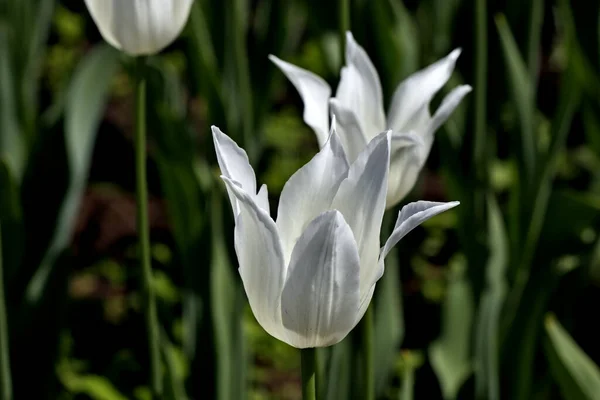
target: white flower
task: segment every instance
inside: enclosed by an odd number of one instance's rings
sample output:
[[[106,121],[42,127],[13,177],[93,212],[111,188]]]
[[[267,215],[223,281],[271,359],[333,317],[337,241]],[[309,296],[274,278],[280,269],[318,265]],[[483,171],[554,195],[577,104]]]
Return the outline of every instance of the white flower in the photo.
[[[148,55],[158,53],[176,39],[182,30],[188,18],[193,0],[85,0],[88,9],[101,34],[109,44],[131,55]]]
[[[235,245],[241,278],[254,315],[263,328],[274,337],[298,348],[329,346],[341,341],[361,319],[371,300],[376,283],[384,271],[384,259],[392,246],[411,230],[430,217],[456,206],[458,202],[445,203],[417,202],[405,206],[400,213],[394,230],[384,247],[380,248],[380,230],[384,213],[391,142],[391,132],[385,132],[373,138],[350,165],[336,132],[334,119],[330,136],[318,154],[287,181],[281,194],[276,221],[271,217],[266,186],[262,186],[258,192],[255,175],[244,150],[216,127],[212,128],[217,157],[230,198],[235,218]]]
[[[456,49],[443,59],[413,74],[399,84],[393,96],[387,119],[384,112],[382,91],[378,74],[364,49],[355,42],[352,34],[348,31],[346,43],[346,65],[342,68],[340,81],[335,97],[331,97],[331,90],[328,84],[319,76],[270,55],[270,59],[280,68],[296,88],[304,101],[304,120],[314,131],[321,147],[327,139],[329,113],[336,114],[340,140],[350,160],[354,160],[363,148],[378,134],[387,129],[392,130],[391,160],[388,184],[387,209],[396,205],[410,192],[430,152],[435,132],[447,119],[463,98],[472,88],[467,84],[454,89],[445,98],[432,117],[429,111],[429,105],[433,97],[450,78],[461,49]]]

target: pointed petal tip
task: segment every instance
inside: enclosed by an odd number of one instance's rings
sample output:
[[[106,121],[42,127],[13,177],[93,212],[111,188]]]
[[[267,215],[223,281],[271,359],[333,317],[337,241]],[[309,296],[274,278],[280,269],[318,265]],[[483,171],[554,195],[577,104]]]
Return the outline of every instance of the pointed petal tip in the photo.
[[[459,86],[454,89],[464,95],[465,95],[469,93],[473,90],[472,86],[467,84],[465,84]]]
[[[448,55],[448,58],[452,59],[455,61],[458,59],[462,52],[462,48],[459,47],[455,49]]]
[[[269,54],[268,57],[269,60],[275,64],[279,66],[283,64],[285,64],[285,62],[276,56],[272,54]]]
[[[215,125],[211,125],[211,130],[213,137],[213,138],[215,141],[219,138],[227,135],[218,127]]]
[[[337,125],[336,116],[332,111],[331,115],[330,132],[330,137],[337,129]]]
[[[294,70],[294,68],[299,68],[294,65],[288,62],[283,60],[276,56],[272,54],[269,54],[268,57],[271,62],[286,74],[286,75]]]

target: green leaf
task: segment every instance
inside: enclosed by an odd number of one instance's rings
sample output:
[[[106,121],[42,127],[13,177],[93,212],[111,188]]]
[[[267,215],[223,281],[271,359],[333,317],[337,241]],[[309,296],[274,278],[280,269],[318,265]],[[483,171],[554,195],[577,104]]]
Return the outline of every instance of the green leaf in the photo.
[[[185,378],[187,377],[188,373],[186,361],[182,351],[171,343],[167,338],[166,332],[163,332],[161,336],[162,346],[162,352],[163,360],[166,365],[164,378],[165,382],[165,400],[182,400],[187,399],[185,388]]]
[[[488,216],[488,237],[489,257],[486,269],[486,285],[481,298],[476,322],[474,367],[477,397],[492,400],[500,400],[499,344],[499,329],[501,312],[507,290],[506,275],[509,257],[508,237],[500,209],[494,196],[489,194],[487,200]]]
[[[212,197],[211,221],[213,246],[211,264],[211,302],[214,334],[217,358],[217,367],[216,374],[218,399],[243,399],[246,394],[245,380],[247,359],[244,353],[244,344],[242,326],[243,309],[246,303],[245,296],[240,289],[230,263],[225,244],[222,217],[222,209],[223,199],[217,191]]]
[[[53,237],[51,242],[38,269],[28,285],[26,293],[26,300],[30,305],[37,304],[40,300],[47,282],[47,278],[56,259],[59,255],[69,244],[74,227],[76,216],[86,183],[98,127],[107,102],[112,79],[117,70],[119,57],[119,53],[108,45],[103,45],[94,49],[83,60],[78,67],[71,82],[65,112],[65,142],[69,168],[69,186],[62,203]]]
[[[398,400],[414,400],[415,371],[420,367],[423,362],[422,357],[410,351],[403,351],[401,358],[401,369],[400,373],[402,380],[401,387],[399,393]]]
[[[331,347],[329,353],[329,358],[326,369],[325,391],[326,395],[320,398],[331,400],[347,400],[352,398],[351,392],[352,382],[352,356],[353,352],[352,333],[339,343]]]
[[[597,105],[590,102],[584,105],[582,112],[583,116],[584,131],[586,138],[588,144],[598,157],[600,157],[600,113],[599,109],[600,104]]]
[[[432,366],[440,382],[444,399],[455,399],[461,386],[471,373],[472,369],[470,350],[471,328],[473,317],[473,299],[470,285],[465,276],[465,266],[457,260],[451,267],[451,276],[442,310],[442,330],[441,335],[429,348],[429,355]]]
[[[5,27],[0,25],[0,157],[6,160],[10,170],[14,175],[14,179],[20,183],[22,177],[25,169],[26,159],[26,149],[25,136],[22,134],[19,119],[19,114],[18,101],[16,93],[18,81],[14,69],[12,56],[10,46],[10,36]]]
[[[397,250],[395,247],[386,258],[386,268],[384,276],[378,282],[374,300],[374,308],[375,327],[374,356],[376,361],[375,366],[375,386],[377,394],[382,394],[387,387],[391,376],[404,333],[404,326]]]
[[[24,231],[22,221],[22,213],[17,183],[10,171],[8,164],[4,159],[0,158],[0,214],[1,230],[0,235],[2,238],[1,248],[4,279],[8,288],[13,277],[18,270],[20,265],[24,247]]]
[[[585,353],[577,344],[565,329],[561,325],[554,316],[548,315],[545,322],[546,338],[544,345],[545,354],[548,360],[553,377],[558,382],[561,393],[566,400],[570,400],[597,399],[600,392],[600,369]]]
[[[509,27],[506,18],[502,15],[498,15],[495,19],[497,28],[500,38],[501,44],[510,84],[512,99],[514,103],[518,114],[521,127],[520,136],[520,161],[523,166],[525,175],[524,184],[530,184],[533,178],[536,161],[536,153],[534,131],[534,119],[535,115],[534,92],[532,83],[529,78],[528,70]]]
[[[385,97],[389,99],[397,85],[405,78],[418,69],[419,65],[419,35],[415,22],[406,8],[402,1],[388,1],[369,2],[372,18],[371,26],[374,37],[374,43],[376,50],[375,59],[381,67],[381,78]]]
[[[78,374],[71,362],[67,360],[63,360],[57,367],[57,375],[67,391],[73,394],[83,394],[94,400],[126,400],[127,398],[114,387],[107,378],[95,375],[87,374]]]

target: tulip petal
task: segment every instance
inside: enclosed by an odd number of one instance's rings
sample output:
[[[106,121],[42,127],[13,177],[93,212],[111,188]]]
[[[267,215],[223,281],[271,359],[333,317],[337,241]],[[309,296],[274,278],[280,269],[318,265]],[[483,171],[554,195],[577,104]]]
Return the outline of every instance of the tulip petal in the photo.
[[[359,280],[360,262],[356,244],[352,231],[339,211],[334,210],[325,212],[314,219],[307,227],[294,248],[281,300],[282,323],[288,331],[288,343],[297,348],[320,347],[332,345],[342,340],[357,323],[356,314],[359,309]]]
[[[371,141],[368,145],[359,155],[356,161],[350,166],[347,178],[341,183],[330,208],[339,210],[344,216],[351,228],[358,245],[361,262],[360,281],[362,299],[372,285],[374,276],[380,276],[382,271],[378,261],[380,245],[380,232],[385,205],[390,155],[391,130],[381,134]]]
[[[255,201],[259,207],[265,211],[270,215],[270,208],[268,196],[268,192],[267,185],[263,184],[259,190],[255,198]]]
[[[256,196],[256,179],[254,171],[249,162],[246,152],[216,126],[211,127],[218,163],[221,171],[221,173],[229,179],[239,183],[243,189],[253,197]],[[228,189],[229,198],[235,215],[239,214],[239,209],[236,198]]]
[[[235,248],[238,260],[240,274],[253,313],[260,325],[270,334],[280,340],[285,340],[285,332],[282,328],[281,317],[280,298],[286,274],[286,266],[284,262],[282,249],[276,225],[269,215],[256,204],[248,193],[227,177],[221,176],[228,189],[237,199],[240,206],[240,213],[236,219],[235,236]]]
[[[321,150],[305,165],[298,170],[285,184],[280,197],[277,215],[277,226],[282,239],[286,263],[288,262],[296,242],[306,227],[317,215],[329,209],[333,198],[336,193],[340,183],[346,176],[348,169],[348,162],[342,146],[335,131],[335,121],[334,121],[329,139]]]
[[[419,225],[430,218],[459,205],[458,201],[444,203],[440,202],[419,201],[408,204],[402,208],[399,214],[393,231],[381,251],[380,259],[382,260],[385,258],[393,246],[394,246],[407,234]]]
[[[388,115],[388,128],[398,131],[407,131],[415,128],[415,117],[421,113],[420,121],[424,115],[429,117],[429,104],[434,95],[443,87],[450,77],[454,69],[457,60],[461,52],[461,49],[454,49],[449,55],[433,64],[413,74],[403,81],[397,88],[393,96]]]
[[[441,104],[436,111],[430,122],[428,129],[428,134],[432,135],[445,122],[460,103],[465,96],[472,91],[471,85],[461,85],[452,90],[443,100]]]
[[[131,55],[145,55],[157,53],[171,43],[179,35],[186,23],[194,0],[165,1],[161,0],[85,0],[87,6],[93,19],[105,40],[115,47],[122,50]]]
[[[329,103],[331,108],[331,112],[337,119],[337,133],[348,158],[352,162],[357,158],[359,153],[367,146],[367,140],[364,135],[358,122],[356,115],[352,111],[345,108],[341,105],[338,99],[332,98]]]
[[[319,147],[323,147],[328,138],[328,126],[329,122],[328,105],[328,100],[331,94],[331,90],[328,84],[322,78],[311,72],[286,62],[270,54],[269,59],[286,75],[299,93],[304,103],[304,111],[303,116],[304,122],[313,129],[317,137]]]
[[[383,96],[380,81],[376,70],[364,49],[356,43],[351,33],[347,31],[346,38],[346,66],[342,68],[340,82],[335,97],[341,106],[355,114],[364,135],[369,141],[385,129],[385,116],[383,106]]]
[[[389,209],[399,203],[413,188],[417,180],[420,171],[425,161],[421,156],[422,149],[425,145],[423,139],[417,134],[411,132],[407,134],[402,134],[396,133],[392,134],[390,161],[390,166],[388,180],[388,188],[386,200],[386,208]]]

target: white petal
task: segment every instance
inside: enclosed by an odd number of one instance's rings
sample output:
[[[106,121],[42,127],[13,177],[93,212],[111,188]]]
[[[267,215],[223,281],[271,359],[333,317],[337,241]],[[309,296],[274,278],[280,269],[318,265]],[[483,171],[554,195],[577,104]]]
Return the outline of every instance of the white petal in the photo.
[[[336,193],[340,183],[346,176],[348,169],[348,163],[342,146],[335,131],[335,121],[332,125],[332,132],[329,139],[321,150],[305,165],[298,170],[285,184],[280,197],[277,218],[277,226],[282,239],[286,263],[288,261],[296,242],[306,227],[316,216],[329,209],[333,198]]]
[[[380,243],[380,230],[385,206],[390,150],[391,133],[389,131],[381,134],[371,141],[350,167],[347,178],[340,185],[338,192],[333,200],[331,208],[339,210],[344,216],[351,228],[358,245],[361,262],[361,283],[361,299],[374,283],[374,277],[381,274],[381,267],[378,262]]]
[[[385,258],[393,246],[394,246],[408,233],[422,223],[430,218],[459,205],[458,201],[444,203],[440,202],[419,201],[408,204],[401,209],[393,231],[381,251],[381,260]]]
[[[342,340],[357,323],[356,314],[359,310],[359,278],[360,262],[356,244],[352,231],[340,213],[334,210],[325,212],[314,219],[307,227],[294,249],[281,299],[282,323],[288,331],[288,343],[297,348],[320,347],[332,345]]]
[[[175,1],[155,0],[84,0],[94,21],[105,40],[115,47],[131,55],[145,55],[157,53],[170,44],[179,35],[186,23],[194,0],[179,0]]]
[[[385,130],[385,116],[383,106],[383,96],[380,81],[376,70],[364,49],[356,43],[351,33],[347,31],[346,40],[346,65],[341,72],[341,79],[335,97],[342,107],[351,111],[356,115],[362,131],[366,138],[371,139]]]
[[[228,178],[240,184],[243,189],[253,197],[256,196],[256,180],[254,171],[249,162],[246,152],[216,126],[212,126],[213,140],[219,166],[222,174]],[[235,196],[227,189],[234,212],[234,216],[238,214],[239,210]]]
[[[263,184],[259,190],[259,191],[254,199],[258,206],[265,211],[266,211],[266,213],[270,215],[270,208],[268,196],[268,190],[266,184]]]
[[[337,99],[333,98],[330,101],[331,112],[337,119],[337,131],[338,135],[350,162],[352,162],[357,158],[359,153],[366,147],[367,141],[361,129],[360,125],[354,112],[343,107]]]
[[[315,132],[320,147],[322,147],[328,138],[328,124],[329,120],[328,105],[328,100],[331,94],[331,90],[328,84],[322,78],[311,72],[286,62],[272,55],[269,55],[270,60],[286,75],[299,93],[304,103],[304,111],[303,118],[306,124],[310,126]]]
[[[430,122],[430,126],[428,128],[428,134],[433,134],[445,122],[467,94],[471,92],[472,88],[468,85],[461,85],[452,90],[443,100],[441,104],[436,111]]]
[[[399,203],[412,189],[416,182],[425,160],[421,158],[422,149],[425,145],[423,139],[418,135],[414,133],[402,134],[394,133],[392,136],[390,162],[388,181],[388,188],[386,202],[386,208],[389,209]]]
[[[456,61],[460,54],[461,49],[454,49],[449,55],[433,64],[411,75],[398,86],[393,96],[388,115],[388,128],[398,131],[404,131],[415,128],[413,120],[418,113],[424,113],[423,109],[425,109],[426,115],[429,116],[428,106],[432,98],[449,79],[454,69]]]
[[[285,332],[281,323],[281,315],[280,298],[286,274],[286,266],[283,259],[283,254],[280,241],[275,223],[266,212],[259,207],[252,199],[249,194],[226,177],[222,176],[223,180],[232,194],[238,199],[240,206],[240,213],[237,218],[235,232],[235,248],[239,265],[239,270],[250,305],[255,317],[262,327],[270,334],[280,340],[285,340]]]

